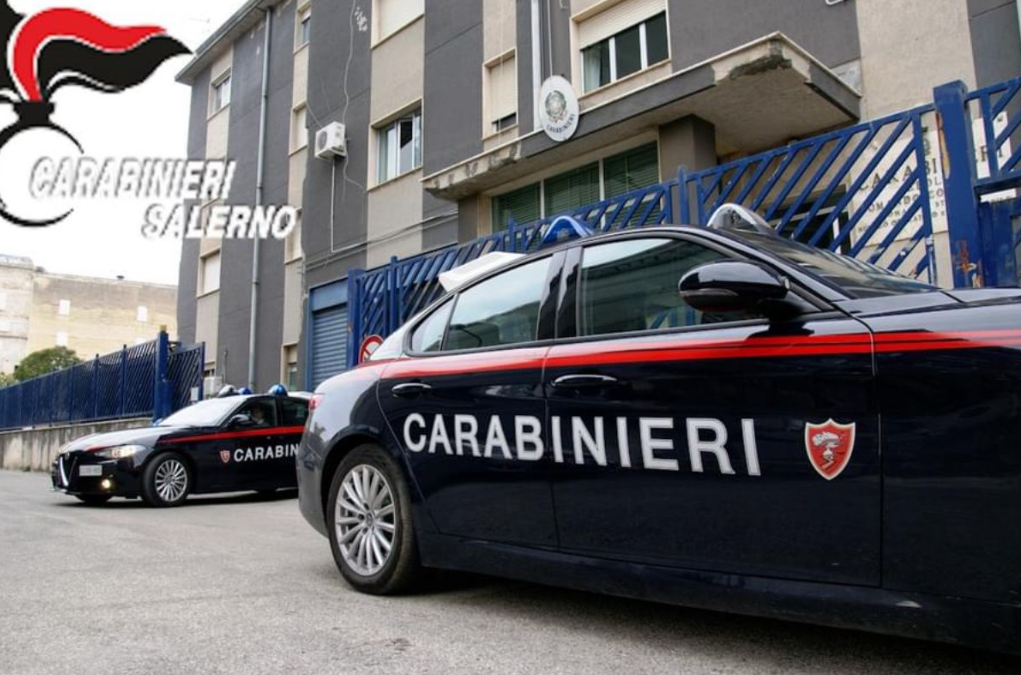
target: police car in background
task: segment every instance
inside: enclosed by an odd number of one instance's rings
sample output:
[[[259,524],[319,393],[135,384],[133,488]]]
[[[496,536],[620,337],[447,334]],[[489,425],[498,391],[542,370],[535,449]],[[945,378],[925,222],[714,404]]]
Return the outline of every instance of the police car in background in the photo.
[[[422,567],[464,570],[686,605],[943,640],[1015,652],[1021,645],[1021,291],[984,289],[946,291],[777,236],[759,217],[729,206],[706,228],[684,227],[643,229],[578,240],[512,262],[456,289],[389,337],[367,364],[322,383],[312,399],[311,416],[297,456],[300,509],[315,529],[328,537],[339,572],[356,590],[393,594],[410,587]]]
[[[52,467],[51,476],[54,490],[62,491],[90,505],[103,504],[113,497],[142,498],[148,505],[162,507],[180,505],[190,494],[247,491],[270,493],[277,489],[295,487],[294,457],[308,413],[308,396],[289,395],[281,385],[276,385],[268,395],[239,395],[232,387],[226,388],[218,397],[193,404],[150,427],[87,436],[64,446]]]

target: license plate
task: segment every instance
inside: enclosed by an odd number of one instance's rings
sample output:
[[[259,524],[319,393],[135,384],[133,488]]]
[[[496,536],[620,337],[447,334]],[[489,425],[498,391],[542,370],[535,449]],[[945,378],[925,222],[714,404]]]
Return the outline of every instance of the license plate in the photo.
[[[102,466],[91,466],[87,465],[79,467],[79,475],[82,477],[98,477],[102,475]]]

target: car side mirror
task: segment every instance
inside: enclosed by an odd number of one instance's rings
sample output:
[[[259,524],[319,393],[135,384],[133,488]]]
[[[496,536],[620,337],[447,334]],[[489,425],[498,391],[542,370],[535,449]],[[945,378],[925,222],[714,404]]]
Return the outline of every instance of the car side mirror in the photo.
[[[789,280],[767,267],[755,262],[736,260],[727,260],[702,265],[688,272],[681,278],[678,288],[681,298],[694,309],[705,312],[758,311],[768,315],[785,306],[790,290]]]
[[[255,427],[255,422],[248,414],[239,413],[230,418],[228,424],[228,428],[238,428]]]

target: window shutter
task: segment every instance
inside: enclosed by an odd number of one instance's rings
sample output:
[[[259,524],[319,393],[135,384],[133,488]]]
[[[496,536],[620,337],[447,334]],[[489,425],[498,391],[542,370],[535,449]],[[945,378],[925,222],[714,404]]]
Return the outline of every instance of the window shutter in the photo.
[[[659,182],[658,151],[656,142],[607,158],[604,162],[604,177],[607,197],[615,197]],[[659,205],[650,210],[648,217],[642,222],[641,216],[646,207],[646,203],[638,205],[632,217],[628,220],[627,225],[632,226],[655,224],[661,216],[662,211]],[[630,201],[610,227],[618,227],[622,225],[622,217],[634,205]]]
[[[534,184],[506,194],[496,197],[493,202],[494,206],[494,231],[506,228],[512,217],[518,225],[527,224],[538,220],[540,216],[539,191],[539,184]]]
[[[513,56],[489,68],[488,93],[488,119],[484,122],[493,123],[517,112],[517,83],[516,60]]]
[[[599,201],[600,194],[599,177],[599,163],[595,163],[549,179],[545,182],[546,206],[546,215],[550,216],[570,212],[579,207]]]
[[[666,10],[666,0],[625,0],[597,14],[578,23],[579,48],[584,48],[608,38],[617,33],[633,26]]]
[[[376,20],[377,30],[376,41],[382,40],[396,31],[424,12],[424,0],[377,0],[375,7],[379,15]]]

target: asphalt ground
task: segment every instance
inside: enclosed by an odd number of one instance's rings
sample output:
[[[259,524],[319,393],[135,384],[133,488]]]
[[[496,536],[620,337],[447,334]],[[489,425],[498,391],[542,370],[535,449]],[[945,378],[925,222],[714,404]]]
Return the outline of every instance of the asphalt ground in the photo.
[[[300,517],[293,492],[264,501],[251,494],[195,498],[176,509],[148,509],[136,501],[115,500],[97,509],[50,491],[47,475],[0,471],[0,675],[71,674],[159,675],[236,673],[245,675],[386,673],[390,675],[499,673],[670,674],[905,674],[1021,673],[1021,659],[931,643],[694,610],[467,575],[447,575],[427,591],[408,597],[384,598],[355,594],[338,576],[326,541]]]

